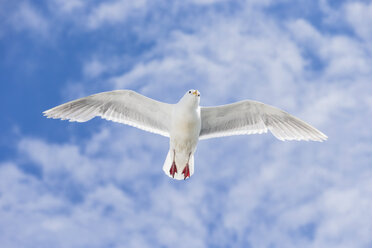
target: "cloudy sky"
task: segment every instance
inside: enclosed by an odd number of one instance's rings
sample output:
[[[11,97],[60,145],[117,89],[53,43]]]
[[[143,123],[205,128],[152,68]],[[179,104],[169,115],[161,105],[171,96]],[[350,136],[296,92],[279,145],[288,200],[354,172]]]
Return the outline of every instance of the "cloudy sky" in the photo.
[[[0,247],[91,247],[340,247],[372,247],[372,82],[372,5],[370,1],[292,0],[191,0],[179,1],[79,0],[19,1],[0,0],[0,112]],[[329,136],[328,142],[280,142],[270,134],[232,137],[200,141],[195,157],[195,174],[187,181],[170,180],[161,169],[168,150],[168,139],[126,126],[96,118],[86,123],[74,123],[43,118],[41,112],[64,102],[98,92],[119,89],[131,89],[160,101],[176,103],[185,92],[193,88],[201,91],[201,106],[225,104],[244,99],[253,99],[277,106],[303,119]]]

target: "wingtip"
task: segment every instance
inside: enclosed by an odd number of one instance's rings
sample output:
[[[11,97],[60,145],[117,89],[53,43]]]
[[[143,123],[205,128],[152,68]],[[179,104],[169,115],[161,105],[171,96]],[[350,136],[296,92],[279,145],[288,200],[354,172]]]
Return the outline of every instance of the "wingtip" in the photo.
[[[321,141],[319,142],[323,142],[327,140],[328,140],[328,136],[323,133],[319,131],[320,135],[320,137]]]
[[[313,141],[323,142],[327,140],[329,138],[325,135],[323,135],[319,137],[318,136],[316,140]]]
[[[50,116],[49,113],[50,115],[51,109],[49,109],[42,112],[43,117],[44,116]]]

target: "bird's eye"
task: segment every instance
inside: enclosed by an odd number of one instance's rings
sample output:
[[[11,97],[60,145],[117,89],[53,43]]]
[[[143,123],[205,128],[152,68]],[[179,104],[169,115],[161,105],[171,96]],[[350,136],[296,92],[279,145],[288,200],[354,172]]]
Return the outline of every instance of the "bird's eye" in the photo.
[[[190,94],[191,94],[191,91],[187,92]]]
[[[198,94],[198,97],[200,97],[200,94]]]

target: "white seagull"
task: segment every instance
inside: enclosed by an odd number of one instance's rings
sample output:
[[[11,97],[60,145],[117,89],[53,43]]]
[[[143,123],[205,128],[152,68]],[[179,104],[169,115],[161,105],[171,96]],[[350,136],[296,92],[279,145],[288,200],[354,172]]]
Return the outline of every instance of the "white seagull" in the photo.
[[[273,135],[280,140],[305,140],[322,141],[327,139],[326,135],[310,125],[278,108],[256,101],[246,100],[230,104],[213,107],[199,107],[200,97],[200,91],[191,89],[175,104],[169,104],[157,101],[130,90],[118,90],[99,93],[65,103],[43,112],[48,118],[85,122],[97,116],[109,120],[129,125],[170,138],[170,148],[163,167],[164,172],[170,177],[179,180],[189,178],[194,172],[194,154],[199,140],[225,136],[247,134],[257,134],[266,133],[269,129]]]

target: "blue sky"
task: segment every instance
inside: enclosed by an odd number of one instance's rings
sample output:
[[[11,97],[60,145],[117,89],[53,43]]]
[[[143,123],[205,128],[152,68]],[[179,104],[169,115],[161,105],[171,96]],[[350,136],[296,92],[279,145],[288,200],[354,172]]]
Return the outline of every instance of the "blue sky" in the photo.
[[[268,0],[233,1],[217,0],[154,1],[142,0],[85,1],[81,0],[19,1],[0,0],[0,90],[2,119],[0,124],[0,243],[2,247],[293,247],[372,247],[372,137],[370,129],[372,125],[372,32],[372,5],[370,1],[341,1],[319,0],[314,1]],[[158,100],[174,104],[190,88],[201,90],[201,106],[225,104],[244,99],[253,99],[277,106],[303,119],[328,135],[328,142],[280,142],[270,134],[232,137],[200,141],[195,157],[195,174],[188,180],[179,182],[168,178],[161,169],[169,146],[167,138],[97,118],[86,123],[73,123],[43,118],[41,112],[64,102],[98,92],[119,89],[131,89]]]

